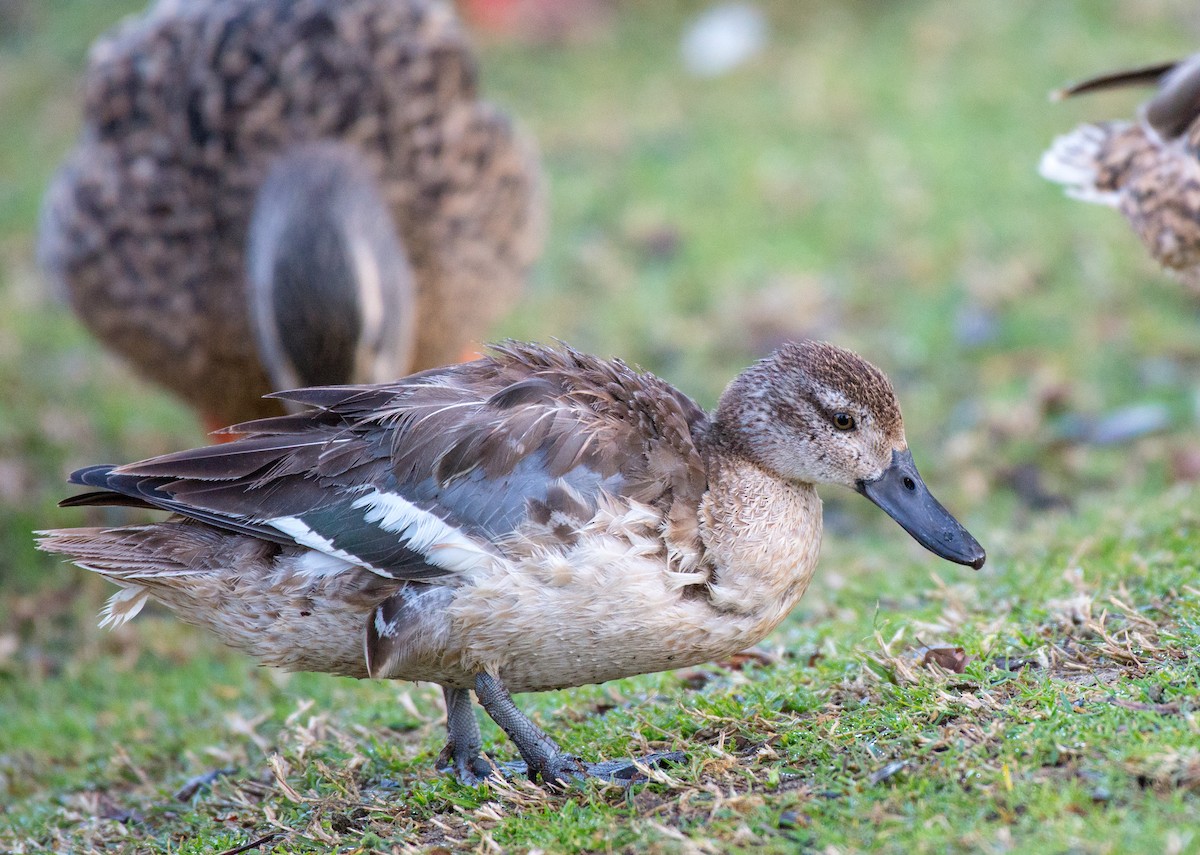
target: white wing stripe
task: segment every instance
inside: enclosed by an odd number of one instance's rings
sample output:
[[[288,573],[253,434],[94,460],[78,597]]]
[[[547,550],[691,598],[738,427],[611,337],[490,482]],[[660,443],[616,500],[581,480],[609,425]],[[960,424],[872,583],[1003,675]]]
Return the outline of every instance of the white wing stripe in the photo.
[[[350,507],[364,510],[364,522],[375,524],[399,536],[409,548],[422,554],[430,564],[455,572],[468,572],[491,562],[494,556],[479,544],[434,514],[417,507],[399,495],[375,490],[355,500]]]
[[[327,538],[310,528],[304,521],[297,517],[280,517],[264,521],[269,525],[289,536],[299,544],[365,569],[387,578],[394,578],[391,574],[372,565],[361,558],[337,547]]]

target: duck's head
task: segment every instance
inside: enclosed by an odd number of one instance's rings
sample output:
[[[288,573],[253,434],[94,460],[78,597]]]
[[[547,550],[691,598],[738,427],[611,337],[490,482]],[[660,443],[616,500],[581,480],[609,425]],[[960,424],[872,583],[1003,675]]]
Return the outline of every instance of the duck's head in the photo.
[[[305,386],[388,381],[408,373],[415,341],[415,302],[411,268],[378,183],[359,152],[348,144],[327,141],[297,144],[277,156],[259,189],[247,235],[246,262],[250,309],[262,359],[276,390]]]
[[[916,468],[906,442],[900,410],[890,382],[882,372],[852,352],[821,342],[788,343],[738,376],[721,395],[714,424],[721,443],[732,452],[787,481],[812,484],[840,484],[861,493],[884,510],[924,547],[948,560],[978,568],[985,562],[985,551],[966,529],[932,496]]]
[[[1171,66],[1159,81],[1159,92],[1140,109],[1143,120],[1164,140],[1171,140],[1184,136],[1200,115],[1200,53]]]

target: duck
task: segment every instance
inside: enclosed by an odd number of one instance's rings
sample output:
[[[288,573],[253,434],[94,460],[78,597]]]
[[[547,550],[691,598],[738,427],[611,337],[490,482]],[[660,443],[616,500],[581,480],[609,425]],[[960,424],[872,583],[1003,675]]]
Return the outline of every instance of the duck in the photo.
[[[1064,185],[1069,197],[1116,208],[1123,214],[1154,259],[1193,292],[1200,295],[1200,113],[1200,53],[1186,59],[1107,73],[1089,78],[1052,93],[1054,99],[1131,86],[1156,86],[1157,92],[1139,108],[1136,119],[1086,124],[1056,139],[1040,160],[1039,171],[1045,179]]]
[[[817,565],[823,527],[818,485],[843,485],[876,504],[924,547],[944,559],[978,569],[986,559],[980,543],[933,497],[914,464],[893,388],[883,373],[851,350],[809,340],[788,343],[733,378],[711,414],[667,382],[618,360],[587,355],[564,344],[501,342],[476,361],[427,370],[389,384],[320,387],[276,394],[306,409],[232,427],[233,441],[118,466],[90,466],[69,479],[92,490],[62,501],[63,506],[119,504],[170,512],[165,521],[113,527],[42,531],[39,546],[119,585],[103,612],[103,625],[120,626],[152,599],[267,666],[364,678],[430,681],[443,687],[448,739],[437,767],[472,785],[494,773],[483,754],[471,694],[515,745],[529,777],[553,785],[591,776],[628,780],[638,766],[635,759],[586,763],[566,752],[517,708],[510,694],[574,687],[718,660],[762,641],[801,601]]]
[[[122,23],[93,44],[84,81],[84,127],[79,141],[52,179],[44,197],[38,237],[39,264],[88,329],[143,376],[190,402],[209,429],[286,412],[281,401],[263,397],[282,388],[388,381],[474,353],[489,327],[516,302],[541,247],[545,216],[541,171],[534,141],[500,110],[479,98],[479,72],[470,46],[450,7],[432,0],[159,0],[141,15]]]

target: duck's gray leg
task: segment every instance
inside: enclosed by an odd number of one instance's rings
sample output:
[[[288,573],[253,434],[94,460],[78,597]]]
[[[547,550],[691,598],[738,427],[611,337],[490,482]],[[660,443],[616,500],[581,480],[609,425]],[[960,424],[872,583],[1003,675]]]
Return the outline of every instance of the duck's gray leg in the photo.
[[[492,773],[492,768],[481,755],[482,741],[469,690],[465,689],[443,687],[447,718],[448,741],[438,756],[436,766],[439,771],[452,772],[461,783],[471,786],[480,783]]]
[[[516,746],[527,766],[530,779],[540,777],[547,783],[566,782],[587,776],[587,770],[579,760],[564,753],[558,745],[516,707],[509,693],[498,679],[485,674],[476,676],[475,691],[480,703],[488,714],[509,737]]]
[[[615,760],[586,764],[566,753],[547,735],[517,708],[508,692],[499,680],[484,673],[476,677],[475,692],[483,708],[505,732],[517,747],[524,760],[530,779],[541,778],[545,783],[568,782],[589,776],[625,784],[644,778],[632,760]],[[640,765],[651,767],[685,762],[686,757],[682,752],[655,753],[640,759]],[[516,771],[517,764],[505,764],[506,771]]]

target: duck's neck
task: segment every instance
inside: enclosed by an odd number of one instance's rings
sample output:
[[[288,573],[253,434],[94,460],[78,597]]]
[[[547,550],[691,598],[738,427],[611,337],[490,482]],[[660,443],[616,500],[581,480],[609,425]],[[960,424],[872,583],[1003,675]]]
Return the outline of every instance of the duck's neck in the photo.
[[[699,513],[700,536],[714,570],[709,596],[713,607],[762,620],[761,635],[765,635],[797,604],[809,584],[819,556],[822,522],[821,502],[813,485],[784,482],[740,456],[716,451],[708,456],[709,489],[703,497]]]

